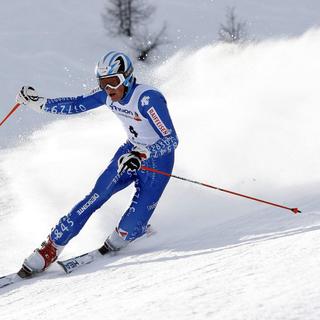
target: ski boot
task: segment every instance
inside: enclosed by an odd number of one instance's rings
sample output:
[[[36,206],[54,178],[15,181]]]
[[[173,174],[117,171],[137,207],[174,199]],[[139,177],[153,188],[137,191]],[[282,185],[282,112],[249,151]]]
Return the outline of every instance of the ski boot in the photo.
[[[63,250],[64,246],[59,246],[53,243],[49,236],[48,240],[42,243],[40,248],[36,249],[30,256],[25,259],[21,269],[19,270],[18,275],[22,278],[31,277],[33,274],[42,272],[48,268],[58,257],[58,256]]]
[[[98,250],[101,255],[104,255],[112,251],[117,251],[120,250],[113,247],[112,246],[108,241],[108,238],[104,243]]]
[[[108,237],[105,241],[103,245],[103,246],[98,249],[101,255],[104,255],[112,251],[118,251],[127,246],[130,242],[131,241],[125,240],[125,239],[128,233],[128,232],[117,227]],[[144,232],[141,237],[144,236],[144,235],[148,237],[155,233],[156,232],[152,229],[150,224],[148,224],[145,229]]]
[[[102,247],[98,249],[100,253],[100,254],[104,255],[112,251],[118,251],[123,248],[127,246],[129,242],[123,239],[127,233],[123,230],[116,228],[108,237],[105,241]]]

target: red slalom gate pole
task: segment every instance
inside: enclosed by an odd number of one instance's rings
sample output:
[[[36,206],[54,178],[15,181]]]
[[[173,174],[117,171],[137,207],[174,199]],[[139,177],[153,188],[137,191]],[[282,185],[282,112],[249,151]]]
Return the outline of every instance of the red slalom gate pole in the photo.
[[[18,104],[17,102],[15,105],[4,119],[1,121],[0,126],[16,111],[20,106],[19,102]]]
[[[204,183],[192,180],[182,177],[177,176],[172,174],[148,167],[142,165],[141,169],[147,171],[153,172],[159,174],[174,178],[189,182],[203,186],[234,195],[246,198],[252,200],[271,205],[277,207],[292,211],[294,214],[301,213],[301,211],[297,208],[292,208],[278,204],[260,199],[246,195],[235,192],[217,187]]]

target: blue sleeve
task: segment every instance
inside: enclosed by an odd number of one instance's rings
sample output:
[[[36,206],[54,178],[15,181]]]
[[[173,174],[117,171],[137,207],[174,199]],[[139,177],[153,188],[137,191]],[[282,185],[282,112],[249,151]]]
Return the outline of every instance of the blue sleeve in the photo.
[[[64,97],[52,99],[48,99],[46,103],[43,108],[43,111],[56,114],[63,114],[68,115],[75,114],[87,111],[98,107],[105,104],[107,95],[104,91],[100,90],[96,90],[91,93],[87,95],[85,95],[74,97]]]
[[[139,100],[139,110],[142,115],[147,119],[155,131],[159,135],[159,139],[153,144],[147,147],[150,152],[150,157],[160,157],[171,152],[173,152],[178,145],[178,138],[174,127],[168,110],[166,101],[163,95],[159,92],[155,90],[148,90],[142,94]]]

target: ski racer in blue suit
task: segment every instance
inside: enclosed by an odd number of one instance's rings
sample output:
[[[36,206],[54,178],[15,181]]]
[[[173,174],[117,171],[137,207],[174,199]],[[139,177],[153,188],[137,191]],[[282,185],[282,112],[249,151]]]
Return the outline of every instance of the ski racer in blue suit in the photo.
[[[174,165],[174,153],[178,143],[178,139],[168,111],[165,97],[157,90],[147,85],[138,84],[133,74],[133,66],[129,57],[124,53],[112,51],[101,57],[96,66],[95,73],[100,87],[87,95],[50,99],[39,96],[35,89],[24,85],[17,96],[17,102],[25,104],[38,111],[51,113],[72,115],[87,111],[101,106],[110,109],[120,120],[126,131],[128,139],[116,152],[108,166],[98,179],[91,192],[72,208],[70,212],[61,218],[57,224],[52,230],[46,241],[29,256],[25,259],[19,275],[25,277],[45,270],[56,260],[58,256],[71,239],[77,235],[93,213],[98,209],[115,193],[134,183],[136,191],[129,207],[122,217],[117,227],[107,238],[103,245],[99,250],[101,254],[113,251],[119,250],[145,233],[150,219],[170,178],[150,171],[141,170],[141,165],[171,173]]]

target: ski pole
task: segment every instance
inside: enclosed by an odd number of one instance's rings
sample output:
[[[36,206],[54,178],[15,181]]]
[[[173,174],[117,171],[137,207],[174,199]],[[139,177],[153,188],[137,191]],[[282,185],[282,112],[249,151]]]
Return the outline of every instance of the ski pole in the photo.
[[[203,186],[234,195],[242,197],[267,204],[281,208],[292,211],[294,214],[301,213],[301,211],[297,208],[292,208],[278,204],[260,199],[228,190],[217,187],[204,183],[192,180],[182,177],[167,173],[159,170],[144,166],[142,166],[141,169],[147,171],[153,172],[159,174],[174,178],[189,182]]]
[[[20,103],[16,103],[15,105],[5,118],[1,121],[0,126],[16,111],[20,106]]]

